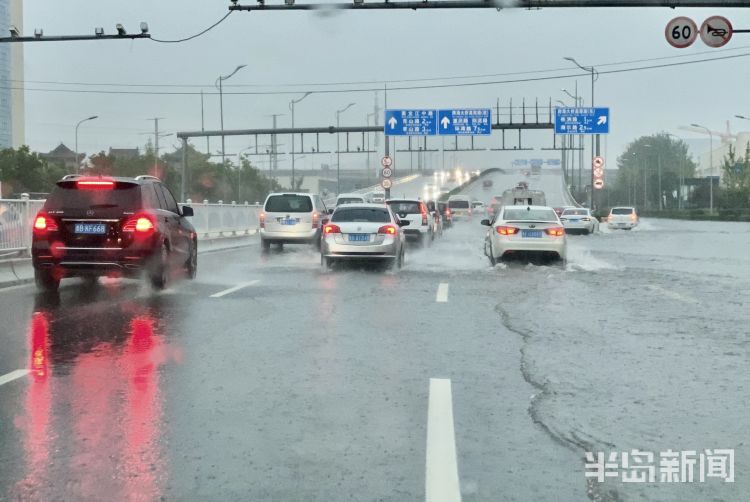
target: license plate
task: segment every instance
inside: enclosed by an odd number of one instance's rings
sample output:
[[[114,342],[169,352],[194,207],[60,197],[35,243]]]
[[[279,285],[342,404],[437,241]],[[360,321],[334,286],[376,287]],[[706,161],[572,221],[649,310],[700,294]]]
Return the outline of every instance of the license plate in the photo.
[[[540,230],[522,230],[521,233],[521,237],[526,238],[541,238],[542,236],[542,231]]]
[[[74,224],[74,233],[81,234],[106,234],[107,228],[105,224],[97,223],[98,224],[79,223]]]
[[[349,234],[347,239],[351,242],[364,242],[369,241],[369,234]]]
[[[299,222],[295,219],[294,219],[288,218],[290,219],[281,219],[280,222],[283,225],[295,225]]]

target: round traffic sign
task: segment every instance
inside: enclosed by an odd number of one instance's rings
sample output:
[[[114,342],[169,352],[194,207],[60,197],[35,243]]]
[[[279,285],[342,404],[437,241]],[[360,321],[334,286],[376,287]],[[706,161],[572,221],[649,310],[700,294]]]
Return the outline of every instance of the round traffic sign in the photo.
[[[381,165],[384,167],[391,167],[393,162],[392,158],[389,156],[384,156],[381,160]]]
[[[700,30],[700,37],[703,42],[710,47],[717,48],[724,46],[732,39],[733,29],[731,22],[726,18],[722,16],[712,16],[704,21]]]
[[[383,178],[389,178],[391,177],[393,173],[391,168],[389,167],[384,167],[381,172]]]
[[[677,48],[685,48],[691,46],[698,35],[698,29],[696,23],[688,17],[681,16],[673,19],[666,25],[665,32],[665,36],[669,44]]]
[[[600,179],[597,179],[596,181],[595,179],[593,184],[595,189],[602,189],[604,186],[604,181]]]
[[[381,183],[382,188],[386,189],[390,189],[392,186],[392,182],[390,179],[386,178],[387,179],[383,179]]]
[[[605,162],[604,161],[603,157],[599,156],[593,157],[592,164],[594,168],[599,168],[603,167]]]
[[[603,176],[604,172],[603,168],[599,167],[596,168],[595,167],[593,173],[595,178],[597,178],[601,179]]]

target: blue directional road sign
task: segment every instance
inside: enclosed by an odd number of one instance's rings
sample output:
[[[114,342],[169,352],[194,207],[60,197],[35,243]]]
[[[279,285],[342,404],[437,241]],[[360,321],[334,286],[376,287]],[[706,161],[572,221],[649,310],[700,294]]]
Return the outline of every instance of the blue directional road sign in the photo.
[[[384,130],[386,136],[424,136],[437,134],[437,114],[436,110],[418,110],[386,110]]]
[[[481,109],[446,109],[438,111],[438,135],[491,135],[491,110],[488,108]]]
[[[584,108],[578,107],[564,108],[560,107],[555,109],[555,134],[608,134],[610,122],[609,117],[609,108]]]

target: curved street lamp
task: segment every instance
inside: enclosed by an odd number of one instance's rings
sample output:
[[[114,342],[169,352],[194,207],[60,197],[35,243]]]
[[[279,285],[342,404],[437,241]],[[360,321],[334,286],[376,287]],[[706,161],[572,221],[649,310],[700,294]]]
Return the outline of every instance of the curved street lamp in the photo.
[[[95,115],[81,120],[76,124],[75,131],[75,145],[76,167],[76,173],[80,172],[80,161],[79,157],[80,157],[78,150],[78,130],[80,125],[84,122],[94,120],[98,118],[98,115]]]

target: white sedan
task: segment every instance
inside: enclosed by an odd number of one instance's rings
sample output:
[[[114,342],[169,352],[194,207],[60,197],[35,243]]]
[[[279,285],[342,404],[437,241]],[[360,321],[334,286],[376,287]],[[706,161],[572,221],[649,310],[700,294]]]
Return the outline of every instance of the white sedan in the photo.
[[[588,234],[597,232],[599,229],[599,222],[597,218],[591,214],[590,208],[565,208],[560,216],[560,219],[567,233],[571,234],[578,233]]]
[[[500,260],[508,259],[516,257],[527,258],[542,258],[566,261],[567,244],[565,230],[553,208],[544,206],[503,206],[497,214],[494,220],[482,220],[482,224],[490,227],[485,237],[485,253],[493,266]]]

